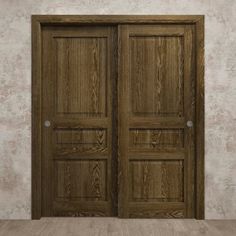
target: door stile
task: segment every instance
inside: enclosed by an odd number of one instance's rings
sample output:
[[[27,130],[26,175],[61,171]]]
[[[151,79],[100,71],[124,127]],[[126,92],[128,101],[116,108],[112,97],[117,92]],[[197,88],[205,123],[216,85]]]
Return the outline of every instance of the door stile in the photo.
[[[129,63],[123,63],[129,58],[128,35],[128,25],[119,25],[118,28],[118,216],[124,218],[128,217],[128,195],[127,190],[129,169],[128,168],[128,155],[127,151],[128,147],[128,134],[129,136],[128,130],[129,116],[128,112],[129,102],[129,80],[127,79],[129,66]]]

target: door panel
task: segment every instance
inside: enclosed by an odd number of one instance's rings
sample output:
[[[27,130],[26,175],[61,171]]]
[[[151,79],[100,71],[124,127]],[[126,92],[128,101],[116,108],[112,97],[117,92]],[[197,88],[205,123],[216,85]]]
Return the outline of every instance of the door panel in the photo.
[[[194,217],[194,127],[189,128],[185,125],[189,119],[194,122],[195,110],[194,91],[195,87],[194,80],[194,29],[189,25],[121,25],[119,29],[120,50],[119,65],[119,167],[119,216],[124,217],[148,217],[173,218]]]
[[[116,60],[117,42],[116,29],[112,27],[90,27],[82,26],[72,27],[44,26],[43,31],[43,47],[42,51],[43,59],[43,121],[50,120],[51,127],[44,127],[43,134],[43,158],[42,162],[43,170],[42,176],[43,194],[43,201],[42,216],[109,216],[116,215],[117,195],[116,168],[116,128],[112,128],[116,123],[116,99],[114,91],[116,91]]]
[[[183,55],[183,40],[181,36],[176,37],[166,36],[131,36],[129,40],[130,46],[130,76],[132,92],[131,93],[131,109],[133,116],[149,116],[153,117],[162,116],[176,116],[181,117],[183,112]],[[166,93],[162,91],[169,91]]]
[[[94,201],[100,200],[105,201],[107,200],[106,188],[107,184],[106,173],[106,160],[77,160],[72,162],[57,160],[55,163],[56,177],[55,181],[56,185],[56,198],[61,199],[70,198],[70,200],[76,200],[80,199],[85,201],[88,199]]]
[[[161,129],[135,129],[133,128],[129,130],[129,145],[130,149],[137,150],[149,150],[164,149],[179,148],[183,148],[184,146],[184,133],[183,129],[165,129],[167,128]]]
[[[130,160],[130,186],[132,190],[130,193],[130,201],[145,202],[150,202],[154,201],[163,202],[183,202],[183,160],[158,160],[160,161],[152,160],[145,160],[146,156],[143,156],[144,160]]]
[[[57,37],[56,39],[57,53],[57,86],[56,91],[58,96],[56,97],[57,109],[57,113],[61,113],[65,115],[69,115],[76,114],[80,117],[106,117],[107,108],[106,103],[107,93],[106,89],[107,77],[107,37],[84,37],[64,38]],[[68,66],[64,66],[66,62]]]

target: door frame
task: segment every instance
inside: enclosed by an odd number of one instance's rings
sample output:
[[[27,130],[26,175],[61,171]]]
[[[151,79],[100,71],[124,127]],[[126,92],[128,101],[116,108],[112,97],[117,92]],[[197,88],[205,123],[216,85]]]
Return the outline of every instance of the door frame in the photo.
[[[31,21],[32,31],[32,165],[32,192],[31,215],[32,219],[41,219],[41,213],[42,198],[41,179],[42,143],[42,104],[42,31],[42,27],[46,25],[109,25],[130,24],[187,24],[194,25],[196,30],[196,81],[195,85],[196,99],[196,115],[195,135],[196,141],[196,149],[195,158],[196,162],[195,173],[195,219],[204,219],[205,204],[204,203],[204,143],[205,145],[204,136],[204,15],[32,15]]]

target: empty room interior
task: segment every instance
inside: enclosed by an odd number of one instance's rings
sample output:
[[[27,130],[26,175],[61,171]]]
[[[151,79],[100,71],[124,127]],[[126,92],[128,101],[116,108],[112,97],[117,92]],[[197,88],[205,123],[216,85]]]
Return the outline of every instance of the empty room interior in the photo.
[[[120,235],[127,236],[183,235],[236,236],[236,87],[236,1],[203,0],[160,0],[112,1],[76,0],[8,1],[0,0],[0,128],[0,235],[9,236],[57,235],[106,236]]]

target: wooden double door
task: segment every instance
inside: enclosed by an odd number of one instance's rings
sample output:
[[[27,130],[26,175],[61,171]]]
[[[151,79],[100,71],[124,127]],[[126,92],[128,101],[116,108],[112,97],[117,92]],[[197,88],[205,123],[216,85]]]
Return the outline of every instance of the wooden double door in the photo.
[[[190,24],[172,24],[168,25],[158,24],[124,24],[120,25],[46,25],[42,27],[42,92],[41,97],[42,121],[41,198],[42,203],[41,216],[109,216],[163,218],[195,218],[195,192],[196,186],[195,159],[196,155],[195,142],[195,83],[196,73],[195,28]]]

